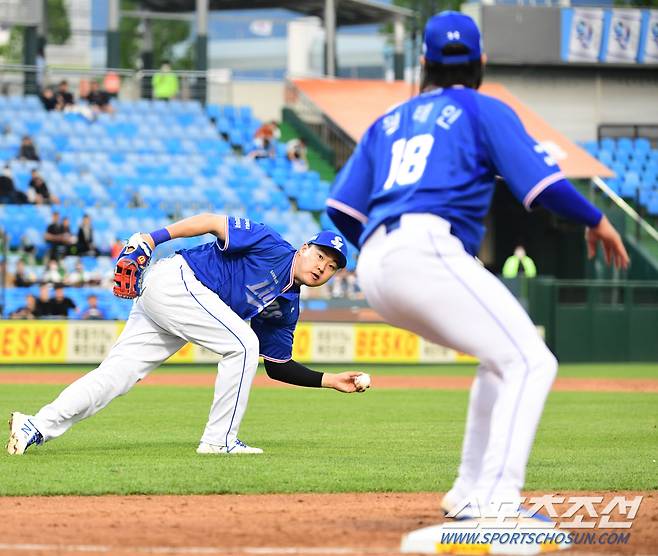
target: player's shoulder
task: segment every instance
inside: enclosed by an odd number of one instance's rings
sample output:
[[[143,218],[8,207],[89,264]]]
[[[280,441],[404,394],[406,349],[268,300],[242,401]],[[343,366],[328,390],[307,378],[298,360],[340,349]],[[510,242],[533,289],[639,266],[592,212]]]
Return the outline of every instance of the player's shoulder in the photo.
[[[476,102],[480,109],[480,113],[494,117],[499,116],[511,116],[516,114],[514,110],[506,103],[498,98],[478,91],[473,91]]]

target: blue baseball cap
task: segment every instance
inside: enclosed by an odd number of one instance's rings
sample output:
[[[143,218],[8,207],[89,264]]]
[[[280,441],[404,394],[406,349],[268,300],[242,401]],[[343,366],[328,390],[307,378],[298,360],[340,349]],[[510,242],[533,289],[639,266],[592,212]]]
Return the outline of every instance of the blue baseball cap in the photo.
[[[342,235],[334,231],[328,230],[324,230],[311,238],[307,243],[318,245],[331,249],[337,256],[339,268],[344,268],[347,263],[348,251],[346,242]]]
[[[457,11],[443,11],[429,19],[425,28],[423,48],[423,54],[428,61],[449,65],[464,64],[481,59],[482,54],[480,33],[474,20],[469,16]],[[446,55],[441,52],[445,47],[452,44],[458,44],[468,47],[468,54]]]

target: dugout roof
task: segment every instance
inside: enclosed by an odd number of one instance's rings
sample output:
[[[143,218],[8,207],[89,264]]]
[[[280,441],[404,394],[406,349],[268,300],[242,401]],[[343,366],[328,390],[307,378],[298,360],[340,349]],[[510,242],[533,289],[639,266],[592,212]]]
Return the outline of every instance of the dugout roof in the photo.
[[[404,18],[413,16],[413,12],[407,9],[369,0],[338,0],[336,4],[336,22],[338,26],[388,22],[400,17]],[[243,0],[209,0],[209,10],[259,9],[266,8],[283,8],[308,16],[324,17],[325,0],[251,0],[247,3]],[[145,9],[162,12],[185,12],[196,11],[196,0],[143,0],[142,4]]]
[[[298,91],[355,141],[359,140],[372,122],[391,107],[410,98],[412,91],[410,84],[402,81],[386,82],[375,80],[311,79],[294,79],[292,81]],[[552,154],[557,160],[566,176],[570,178],[612,177],[614,173],[584,150],[555,129],[538,114],[525,105],[501,84],[487,83],[480,88],[481,92],[499,99],[513,108],[519,116],[527,130],[537,141],[548,145]]]

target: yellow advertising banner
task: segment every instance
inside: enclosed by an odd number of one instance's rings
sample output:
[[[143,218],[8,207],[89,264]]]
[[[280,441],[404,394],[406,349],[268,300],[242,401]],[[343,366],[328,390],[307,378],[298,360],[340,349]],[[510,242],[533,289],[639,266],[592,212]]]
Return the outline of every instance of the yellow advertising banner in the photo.
[[[0,321],[0,362],[5,363],[37,363],[41,362],[62,363],[67,361],[67,350],[69,339],[69,331],[68,324],[64,321]]]
[[[472,357],[457,353],[453,350],[433,344],[410,332],[380,323],[335,323],[301,322],[296,329],[293,350],[293,359],[303,363],[395,363],[402,364],[425,363],[446,363],[460,361],[475,361]],[[98,364],[107,354],[123,330],[125,323],[109,321],[0,321],[0,363],[81,363]],[[180,364],[216,364],[222,357],[199,346],[187,344],[166,362]]]

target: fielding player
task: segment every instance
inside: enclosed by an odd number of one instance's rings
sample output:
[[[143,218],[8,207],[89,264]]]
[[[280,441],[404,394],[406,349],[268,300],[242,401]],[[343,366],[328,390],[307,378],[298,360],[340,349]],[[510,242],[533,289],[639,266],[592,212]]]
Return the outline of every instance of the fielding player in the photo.
[[[442,12],[429,20],[425,30],[421,94],[389,111],[370,126],[339,176],[327,204],[330,217],[349,240],[362,248],[356,273],[370,304],[391,324],[413,331],[432,341],[475,356],[481,361],[471,392],[461,464],[456,482],[441,504],[448,513],[464,508],[459,517],[476,516],[479,508],[467,507],[467,500],[482,504],[518,499],[524,480],[527,460],[547,395],[556,374],[558,364],[523,309],[502,283],[475,260],[484,232],[482,221],[490,206],[496,174],[502,176],[512,192],[528,211],[538,205],[585,225],[589,257],[595,254],[598,242],[602,243],[607,262],[625,269],[630,261],[619,236],[603,214],[578,193],[566,179],[553,159],[528,135],[516,114],[506,104],[477,92],[482,80],[481,36],[473,19],[458,12]]]
[[[323,231],[296,250],[269,227],[243,218],[203,214],[182,220],[150,234],[134,234],[120,255],[116,266],[114,294],[136,299],[124,330],[101,365],[66,388],[57,399],[32,416],[14,412],[10,419],[9,454],[23,454],[28,446],[56,438],[68,430],[73,424],[98,412],[116,397],[125,393],[189,341],[221,355],[210,414],[197,452],[203,454],[258,454],[263,450],[246,445],[238,439],[238,430],[248,403],[248,396],[261,353],[269,377],[288,383],[310,387],[329,387],[344,392],[363,391],[354,379],[362,373],[346,372],[337,374],[316,372],[292,360],[293,335],[299,315],[300,286],[318,287],[326,283],[338,270],[346,265],[347,247],[342,237],[334,232]],[[218,240],[185,250],[155,263],[142,280],[142,276],[155,246],[170,239],[199,236],[208,233],[214,234]]]

